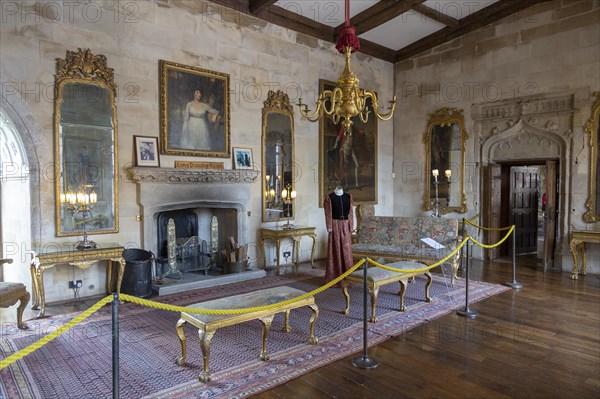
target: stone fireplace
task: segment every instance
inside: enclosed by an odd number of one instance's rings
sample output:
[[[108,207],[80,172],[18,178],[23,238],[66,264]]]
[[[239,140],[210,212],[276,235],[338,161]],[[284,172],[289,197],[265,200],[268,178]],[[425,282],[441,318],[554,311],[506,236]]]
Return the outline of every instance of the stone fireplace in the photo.
[[[259,172],[250,170],[215,170],[131,167],[126,169],[129,176],[138,186],[138,200],[141,216],[142,247],[158,256],[164,256],[164,232],[161,226],[165,219],[173,215],[179,222],[179,228],[175,230],[177,235],[195,234],[202,240],[211,241],[211,220],[215,215],[219,224],[217,249],[225,248],[231,236],[237,243],[246,244],[249,236],[247,224],[248,201],[250,197],[250,184],[259,179]]]

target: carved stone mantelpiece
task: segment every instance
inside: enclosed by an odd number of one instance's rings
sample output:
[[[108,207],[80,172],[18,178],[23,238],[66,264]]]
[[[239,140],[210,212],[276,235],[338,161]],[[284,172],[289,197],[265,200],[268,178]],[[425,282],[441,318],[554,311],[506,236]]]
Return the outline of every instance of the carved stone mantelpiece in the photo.
[[[140,183],[172,183],[176,184],[181,183],[253,183],[258,180],[260,172],[253,170],[216,170],[194,169],[168,168],[136,167],[130,167],[126,169],[128,176],[133,182]]]
[[[481,144],[494,135],[505,131],[521,121],[533,127],[547,131],[551,131],[568,138],[572,135],[572,118],[574,107],[574,101],[572,93],[567,95],[541,96],[525,98],[510,99],[497,102],[484,104],[475,106],[473,111],[474,119],[478,122],[476,128]]]

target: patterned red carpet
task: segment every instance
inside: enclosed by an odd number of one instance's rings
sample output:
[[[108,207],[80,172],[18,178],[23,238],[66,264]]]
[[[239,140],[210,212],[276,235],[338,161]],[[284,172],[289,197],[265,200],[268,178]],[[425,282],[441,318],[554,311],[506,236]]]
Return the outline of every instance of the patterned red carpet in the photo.
[[[282,333],[283,314],[276,315],[268,339],[270,361],[264,362],[259,359],[261,343],[261,325],[259,321],[252,321],[218,330],[212,340],[210,362],[212,381],[206,384],[199,382],[197,378],[202,366],[202,356],[196,329],[186,324],[188,354],[185,366],[176,366],[175,361],[181,350],[175,327],[179,317],[177,313],[151,309],[128,303],[121,306],[120,321],[120,398],[169,398],[241,398],[263,391],[309,371],[363,350],[362,286],[356,285],[351,288],[351,310],[348,316],[341,314],[345,304],[341,289],[330,289],[315,296],[320,311],[314,331],[319,340],[319,345],[307,345],[310,309],[304,308],[292,311],[290,318],[292,333]],[[60,337],[1,371],[0,397],[69,398],[112,398],[112,339],[110,306],[106,306],[98,312]],[[368,326],[368,343],[373,345],[464,306],[464,279],[459,280],[453,288],[443,277],[435,275],[431,289],[432,303],[424,303],[424,277],[408,286],[405,299],[408,311],[399,313],[398,284],[390,284],[381,288],[377,307],[379,322]],[[297,273],[204,289],[156,299],[170,304],[183,305],[279,285],[287,285],[306,291],[312,291],[322,284],[323,270],[316,270],[311,273]],[[70,314],[29,322],[30,330],[3,329],[0,344],[0,353],[3,358],[38,340],[74,316]],[[471,281],[469,297],[474,302],[507,290],[503,286]]]

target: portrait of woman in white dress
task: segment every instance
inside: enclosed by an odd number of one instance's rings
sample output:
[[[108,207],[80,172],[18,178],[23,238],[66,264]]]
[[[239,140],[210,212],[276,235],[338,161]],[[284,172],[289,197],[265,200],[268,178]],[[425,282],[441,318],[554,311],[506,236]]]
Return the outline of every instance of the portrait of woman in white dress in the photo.
[[[229,75],[161,60],[160,106],[161,142],[161,153],[169,155],[178,155],[220,157],[230,157],[229,98]]]
[[[208,103],[201,101],[202,97],[202,92],[199,88],[195,88],[193,92],[193,100],[188,102],[184,111],[181,140],[180,144],[181,148],[208,149],[212,147],[212,141],[211,137],[213,132],[212,125],[219,123],[220,119],[219,111],[211,107]]]

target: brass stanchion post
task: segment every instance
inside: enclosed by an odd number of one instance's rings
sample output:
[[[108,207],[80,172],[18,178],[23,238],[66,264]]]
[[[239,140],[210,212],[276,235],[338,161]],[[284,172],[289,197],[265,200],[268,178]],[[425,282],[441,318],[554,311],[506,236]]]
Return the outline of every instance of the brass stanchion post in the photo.
[[[505,285],[510,287],[514,289],[518,289],[522,288],[522,284],[516,281],[516,236],[515,232],[516,228],[512,230],[512,281],[510,282],[505,283]]]
[[[458,315],[471,318],[472,319],[476,318],[478,314],[477,312],[470,309],[469,306],[469,285],[470,259],[470,253],[469,249],[471,240],[469,239],[466,245],[466,265],[465,288],[465,308],[456,312]]]
[[[368,260],[366,257],[363,266],[364,273],[363,274],[363,354],[361,357],[353,358],[352,361],[353,366],[358,368],[371,369],[379,367],[379,362],[373,359],[368,357],[367,322],[367,280],[368,276],[367,274]]]
[[[113,293],[112,310],[112,367],[113,389],[113,399],[119,399],[119,323],[118,319],[119,315],[119,293]]]

